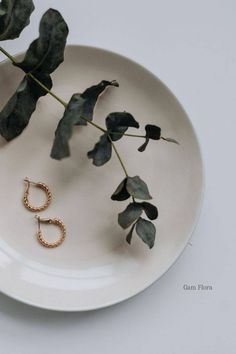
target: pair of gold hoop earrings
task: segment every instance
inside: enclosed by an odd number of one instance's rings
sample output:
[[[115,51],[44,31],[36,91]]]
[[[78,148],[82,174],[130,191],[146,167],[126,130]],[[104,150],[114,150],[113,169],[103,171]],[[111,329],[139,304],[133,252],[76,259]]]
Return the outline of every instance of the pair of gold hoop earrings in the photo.
[[[38,223],[37,238],[41,245],[48,248],[53,248],[57,247],[62,244],[65,239],[66,235],[66,230],[65,226],[61,220],[56,218],[41,218],[37,215],[34,217],[37,219]],[[27,184],[26,185],[23,198],[23,203],[26,209],[27,208],[29,211],[34,212],[39,212],[43,211],[48,208],[48,207],[51,203],[52,199],[52,195],[48,186],[45,184],[41,182],[35,182],[31,181],[26,177],[23,181]],[[60,236],[58,240],[54,242],[50,242],[45,239],[42,233],[41,228],[41,223],[49,224],[53,224],[59,227],[60,229]],[[44,204],[40,206],[34,206],[30,204],[29,199],[29,195],[30,185],[34,185],[35,187],[40,189],[44,191],[46,195],[46,200]]]

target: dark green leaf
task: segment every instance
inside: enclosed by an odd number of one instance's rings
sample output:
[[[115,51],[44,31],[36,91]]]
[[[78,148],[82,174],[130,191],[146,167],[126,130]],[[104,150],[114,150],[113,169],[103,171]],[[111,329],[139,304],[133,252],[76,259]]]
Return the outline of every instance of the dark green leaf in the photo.
[[[95,145],[94,149],[88,152],[88,158],[93,159],[93,164],[96,166],[101,166],[103,165],[110,160],[112,153],[112,148],[111,143],[106,133],[100,137],[100,138],[99,142],[95,144]]]
[[[131,244],[131,241],[134,228],[136,224],[134,223],[131,228],[129,232],[126,237],[126,241],[130,244]]]
[[[91,121],[93,120],[93,116],[94,108],[99,97],[106,89],[108,86],[112,86],[119,87],[119,83],[115,80],[111,81],[103,80],[98,84],[90,87],[84,91],[81,95],[85,100],[85,102],[82,114],[84,117]],[[87,125],[87,121],[81,118],[80,119],[77,124],[78,125]]]
[[[16,64],[18,66],[26,72],[43,72],[49,74],[53,72],[60,64],[64,59],[64,51],[66,43],[68,32],[68,28],[63,18],[59,12],[53,9],[49,9],[43,16],[40,22],[39,33],[39,38],[33,41],[30,46],[26,53],[24,60],[20,63]]]
[[[156,229],[153,223],[144,219],[140,217],[137,222],[136,225],[136,231],[138,235],[142,240],[142,241],[148,245],[150,249],[154,246],[156,231]]]
[[[141,180],[139,176],[134,176],[136,177],[128,177],[127,180],[126,188],[129,194],[135,198],[145,200],[153,199],[152,198],[149,193],[148,188],[146,184],[143,180]]]
[[[146,137],[145,141],[138,149],[138,151],[142,152],[145,151],[146,148],[149,142],[149,138]]]
[[[29,24],[30,16],[34,9],[34,5],[32,0],[3,0],[0,4],[0,40],[6,40],[18,38],[23,29]]]
[[[40,37],[31,44],[22,63],[16,64],[27,72],[31,71],[44,85],[51,89],[52,85],[51,79],[49,75],[63,60],[64,51],[68,30],[67,26],[59,12],[55,10],[49,9],[43,16],[40,25]],[[23,81],[13,96],[0,114],[0,132],[7,140],[11,140],[21,133],[28,123],[31,115],[35,109],[38,98],[48,93],[27,76]],[[12,5],[10,13],[14,13],[13,18],[16,22],[20,21],[29,9],[26,12],[25,3],[29,6],[32,2],[28,3],[28,0],[24,1],[19,0],[11,2]],[[3,14],[0,18],[2,20],[4,16],[4,5],[2,6],[0,14]]]
[[[55,137],[53,145],[51,152],[51,156],[53,159],[60,160],[66,157],[70,156],[69,141],[71,137],[73,132],[73,128],[75,124],[79,118],[83,109],[84,99],[78,94],[74,94],[71,98],[65,110],[63,117],[60,121],[58,125],[55,133]]]
[[[130,203],[124,211],[118,214],[118,222],[120,226],[124,229],[128,228],[133,222],[139,218],[142,213],[142,206],[137,203],[133,202],[135,203]]]
[[[146,125],[145,127],[146,133],[146,137],[150,138],[148,139],[159,140],[161,136],[161,131],[160,127],[153,125]]]
[[[132,127],[139,128],[139,124],[130,113],[126,112],[112,112],[114,113],[110,113],[106,119],[106,126],[112,140],[115,141],[119,140],[123,135],[128,128],[128,127]]]
[[[161,138],[161,131],[160,127],[153,125],[147,125],[145,126],[146,134],[146,139],[144,143],[138,148],[138,151],[142,152],[145,151],[146,148],[149,142],[149,139],[158,140]]]
[[[146,202],[144,202],[140,203],[140,204],[145,212],[147,216],[150,220],[153,220],[157,218],[158,216],[158,210],[155,206],[150,203]]]
[[[24,128],[28,125],[30,118],[36,107],[37,102],[40,97],[45,95],[48,93],[38,85],[29,77],[25,77],[22,81],[17,89],[16,93],[12,96],[3,109],[0,114],[0,133],[5,139],[9,141],[20,135]],[[50,76],[42,74],[36,74],[37,78],[50,90],[52,86],[52,82]]]
[[[128,194],[126,187],[127,179],[126,177],[119,185],[115,191],[112,195],[111,198],[112,200],[121,201],[128,199],[130,196],[129,192]]]

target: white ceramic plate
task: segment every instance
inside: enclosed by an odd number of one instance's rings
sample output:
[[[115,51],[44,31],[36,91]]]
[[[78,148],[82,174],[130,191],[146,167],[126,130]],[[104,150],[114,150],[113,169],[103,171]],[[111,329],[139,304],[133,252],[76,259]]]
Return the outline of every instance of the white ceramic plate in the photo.
[[[66,50],[65,61],[55,73],[53,90],[66,101],[75,92],[79,92],[103,79],[117,79],[121,88],[111,88],[101,97],[95,113],[95,120],[102,125],[107,114],[113,111],[130,111],[143,128],[148,123],[157,124],[162,128],[163,136],[175,138],[180,142],[180,146],[162,141],[151,141],[145,153],[139,153],[136,148],[143,142],[135,138],[124,138],[116,143],[131,176],[138,175],[146,181],[159,211],[159,219],[155,222],[157,230],[156,243],[151,252],[143,242],[134,234],[131,247],[125,241],[125,233],[117,223],[117,214],[125,208],[128,202],[113,202],[110,196],[124,177],[116,156],[103,167],[97,168],[87,158],[85,153],[93,147],[101,133],[91,126],[76,129],[71,142],[72,157],[59,162],[52,160],[49,156],[56,126],[63,113],[63,107],[49,95],[41,99],[29,125],[22,135],[7,145],[1,139],[0,148],[0,196],[1,204],[0,237],[0,290],[14,298],[26,303],[43,308],[66,311],[80,311],[100,308],[125,300],[145,289],[162,275],[172,265],[186,245],[192,233],[200,208],[203,187],[202,164],[199,146],[194,130],[186,114],[178,101],[160,80],[140,65],[122,56],[100,49],[82,46],[69,46]],[[53,194],[53,201],[50,207],[40,214],[45,216],[62,218],[67,227],[67,238],[63,245],[55,249],[47,249],[39,245],[35,238],[36,224],[32,214],[22,206],[23,179],[26,175],[35,181],[42,181],[49,185]],[[0,64],[0,108],[16,88],[23,73],[6,61]],[[36,205],[43,196],[32,189],[31,199]],[[56,236],[56,230],[49,226],[43,230],[48,235]]]

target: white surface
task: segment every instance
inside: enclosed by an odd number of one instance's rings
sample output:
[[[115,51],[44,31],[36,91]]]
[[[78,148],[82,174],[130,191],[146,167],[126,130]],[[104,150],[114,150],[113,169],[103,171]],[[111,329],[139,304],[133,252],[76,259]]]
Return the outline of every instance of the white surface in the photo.
[[[34,309],[16,302],[3,295],[0,296],[0,329],[1,351],[5,354],[18,352],[20,347],[23,354],[36,354],[53,350],[60,354],[66,351],[73,353],[113,353],[186,354],[208,354],[235,353],[236,348],[235,337],[235,267],[236,263],[235,250],[235,188],[236,172],[234,164],[235,139],[236,57],[236,25],[235,21],[236,5],[234,1],[139,1],[121,1],[117,2],[105,1],[82,2],[74,1],[41,1],[37,2],[37,9],[32,18],[33,26],[25,30],[21,39],[3,45],[12,53],[26,49],[27,45],[35,36],[39,15],[50,6],[58,8],[64,15],[71,29],[70,42],[100,46],[122,53],[145,65],[164,81],[180,100],[191,118],[201,142],[206,171],[206,192],[204,205],[199,224],[188,247],[172,269],[149,289],[137,297],[119,305],[95,312],[80,314],[60,314]],[[213,291],[183,291],[183,284],[195,285],[199,283],[213,286]]]
[[[90,126],[76,129],[70,142],[71,157],[60,162],[53,160],[49,157],[56,126],[62,115],[63,107],[49,95],[40,102],[28,127],[18,138],[2,147],[0,157],[0,165],[8,167],[0,170],[0,179],[3,185],[10,184],[10,189],[0,188],[0,200],[5,200],[4,216],[0,221],[0,288],[2,292],[22,301],[43,308],[58,310],[87,310],[96,309],[120,302],[142,291],[166,272],[183,250],[190,238],[202,203],[203,185],[203,172],[201,154],[193,127],[178,101],[159,79],[138,64],[126,58],[108,51],[86,46],[68,46],[65,53],[65,60],[53,77],[53,90],[68,102],[73,92],[83,92],[85,88],[104,79],[112,80],[115,76],[120,85],[119,89],[111,87],[101,97],[95,111],[95,122],[104,126],[104,119],[110,112],[126,110],[132,113],[140,124],[139,134],[143,134],[145,125],[151,123],[160,125],[163,137],[174,137],[181,145],[169,144],[163,141],[150,142],[147,150],[142,154],[136,150],[143,143],[136,139],[124,138],[116,143],[117,148],[123,158],[130,176],[139,175],[148,183],[154,204],[158,206],[160,216],[156,222],[157,234],[155,245],[151,251],[134,233],[130,247],[125,239],[127,232],[121,229],[117,222],[117,214],[125,209],[130,201],[114,202],[109,197],[125,177],[116,155],[102,169],[95,168],[87,157],[87,153],[94,145],[101,133]],[[52,192],[52,203],[43,213],[44,217],[61,217],[67,228],[67,239],[60,248],[48,250],[39,246],[35,236],[36,224],[32,214],[25,210],[21,202],[23,191],[23,179],[26,174],[34,181],[44,181]],[[0,66],[0,77],[4,78],[0,86],[5,88],[0,98],[0,105],[8,101],[8,95],[14,91],[20,81],[18,76],[23,74],[9,62],[5,61]],[[38,198],[42,199],[42,194],[32,188],[29,193],[33,205],[40,205]],[[56,232],[55,227],[43,225],[42,232],[48,236]],[[130,128],[129,132],[138,133],[135,129]]]

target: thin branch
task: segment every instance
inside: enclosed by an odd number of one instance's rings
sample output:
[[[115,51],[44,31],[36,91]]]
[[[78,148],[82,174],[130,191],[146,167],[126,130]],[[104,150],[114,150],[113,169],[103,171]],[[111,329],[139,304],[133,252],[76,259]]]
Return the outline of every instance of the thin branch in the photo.
[[[26,75],[30,77],[32,79],[41,87],[49,94],[53,97],[65,107],[67,107],[68,104],[62,99],[53,92],[46,87],[43,83],[36,78],[33,74],[29,72],[30,73],[26,73]]]
[[[0,51],[7,57],[15,64],[17,63],[14,57],[12,56],[6,51],[1,47],[0,46]]]
[[[125,133],[122,135],[130,137],[142,138],[146,138],[146,136],[144,135],[139,135],[133,134]],[[112,134],[114,134],[113,132]],[[119,132],[118,134],[120,134]]]
[[[128,177],[128,173],[119,153],[114,143],[111,138],[110,134],[108,134],[108,137],[115,152],[119,161],[126,176],[127,177]]]

